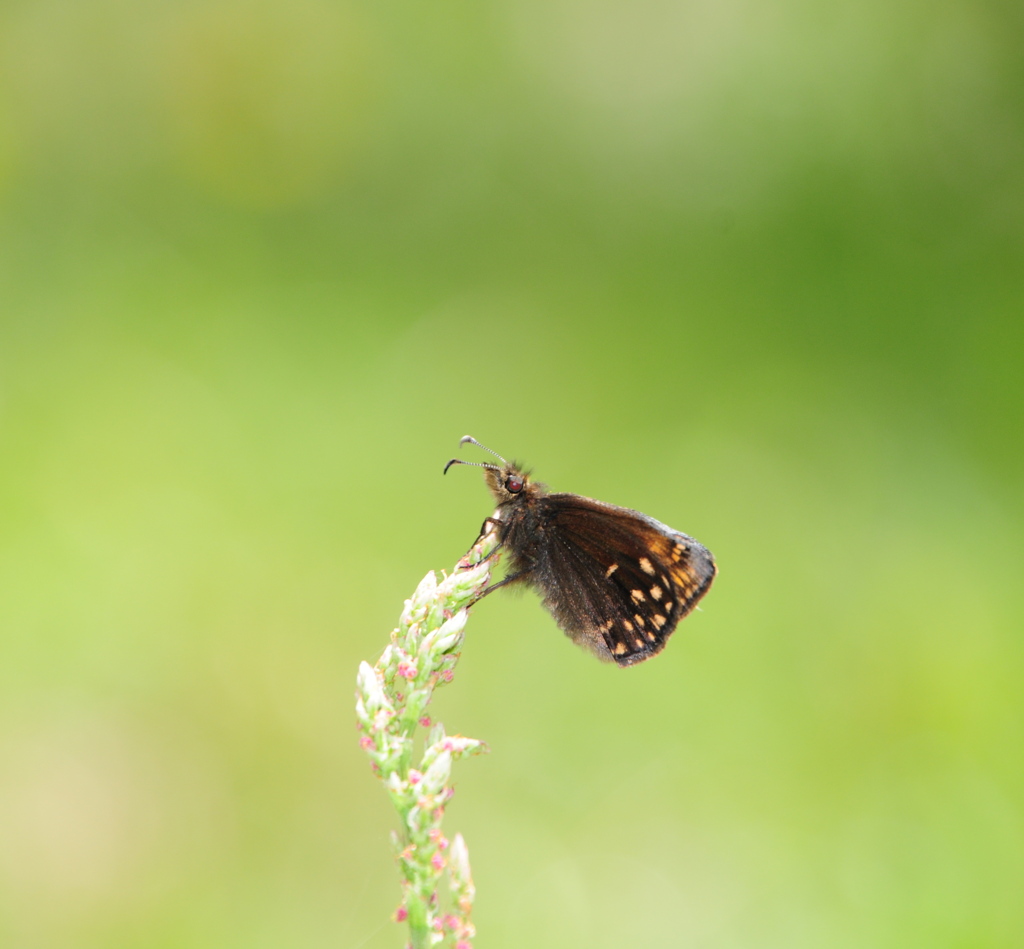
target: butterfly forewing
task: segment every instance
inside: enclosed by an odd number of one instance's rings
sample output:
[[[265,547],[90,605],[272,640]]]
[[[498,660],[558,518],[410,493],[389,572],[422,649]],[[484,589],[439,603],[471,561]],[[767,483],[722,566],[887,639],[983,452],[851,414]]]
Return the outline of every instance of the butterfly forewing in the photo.
[[[575,641],[590,648],[601,657],[627,666],[648,658],[661,650],[680,619],[687,614],[708,589],[715,575],[715,563],[709,551],[693,539],[635,511],[570,494],[552,494],[538,501],[545,510],[546,555],[530,579],[541,589],[546,607],[552,612],[562,629]]]

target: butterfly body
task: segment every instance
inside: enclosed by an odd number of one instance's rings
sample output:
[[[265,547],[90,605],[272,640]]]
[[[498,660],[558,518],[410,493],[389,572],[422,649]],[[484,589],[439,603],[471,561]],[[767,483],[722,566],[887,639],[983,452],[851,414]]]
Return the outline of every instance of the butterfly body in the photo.
[[[659,653],[680,620],[689,613],[709,588],[717,572],[713,555],[697,541],[640,512],[569,493],[549,493],[544,485],[534,481],[520,465],[502,460],[502,465],[484,465],[485,480],[497,503],[496,522],[500,548],[508,551],[510,564],[507,576],[487,591],[515,583],[533,587],[562,630],[574,641],[602,658],[627,667]]]

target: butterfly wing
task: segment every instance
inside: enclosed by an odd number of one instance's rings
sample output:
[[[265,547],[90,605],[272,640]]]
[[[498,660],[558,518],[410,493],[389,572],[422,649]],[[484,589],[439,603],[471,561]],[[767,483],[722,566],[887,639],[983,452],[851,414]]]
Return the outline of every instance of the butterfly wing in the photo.
[[[539,588],[544,604],[568,636],[606,660],[613,660],[624,667],[644,660],[660,652],[679,621],[691,611],[710,586],[717,570],[711,552],[692,538],[638,512],[571,494],[552,494],[541,499],[546,543],[530,579]]]

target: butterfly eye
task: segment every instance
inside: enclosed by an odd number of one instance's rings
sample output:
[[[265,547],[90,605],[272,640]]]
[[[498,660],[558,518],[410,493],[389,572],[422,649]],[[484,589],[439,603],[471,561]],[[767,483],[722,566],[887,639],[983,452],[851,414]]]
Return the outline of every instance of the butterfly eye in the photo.
[[[513,477],[507,480],[505,484],[506,490],[513,494],[518,493],[523,489],[523,480]]]

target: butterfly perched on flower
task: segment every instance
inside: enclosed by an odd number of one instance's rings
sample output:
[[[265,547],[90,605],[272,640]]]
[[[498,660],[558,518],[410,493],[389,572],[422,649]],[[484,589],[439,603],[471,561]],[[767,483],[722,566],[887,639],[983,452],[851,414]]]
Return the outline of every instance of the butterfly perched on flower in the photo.
[[[570,493],[551,493],[518,464],[509,462],[468,435],[459,444],[471,443],[496,456],[501,465],[450,459],[443,472],[457,464],[483,467],[485,481],[497,503],[496,516],[485,521],[482,533],[493,525],[500,539],[496,551],[507,550],[511,563],[505,578],[487,588],[485,595],[503,586],[519,583],[534,587],[562,630],[577,644],[587,647],[599,657],[629,667],[659,653],[680,620],[689,613],[708,590],[718,570],[711,552],[694,539],[642,513]]]

